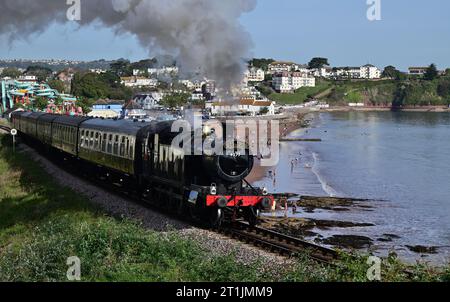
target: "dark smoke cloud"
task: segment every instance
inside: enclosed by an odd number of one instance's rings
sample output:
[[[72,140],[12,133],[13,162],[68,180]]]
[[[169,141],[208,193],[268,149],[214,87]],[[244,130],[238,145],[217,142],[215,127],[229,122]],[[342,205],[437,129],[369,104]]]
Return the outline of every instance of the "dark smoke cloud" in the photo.
[[[217,81],[218,86],[227,89],[239,82],[245,65],[243,59],[249,57],[252,44],[250,36],[238,21],[241,15],[254,9],[256,5],[256,0],[81,0],[81,20],[77,21],[82,27],[93,23],[114,29],[117,34],[130,33],[136,35],[142,45],[149,50],[149,54],[153,55],[158,52],[174,54],[182,70],[188,73],[197,72]],[[68,22],[66,14],[69,7],[64,0],[2,0],[2,15],[0,19],[0,34],[7,35],[11,40],[19,36],[24,37],[44,31],[50,24]]]

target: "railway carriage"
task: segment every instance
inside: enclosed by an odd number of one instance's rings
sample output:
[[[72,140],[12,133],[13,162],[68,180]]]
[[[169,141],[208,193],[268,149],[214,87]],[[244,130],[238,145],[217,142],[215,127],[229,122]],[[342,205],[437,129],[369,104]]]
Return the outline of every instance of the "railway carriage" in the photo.
[[[51,145],[56,149],[69,154],[73,156],[78,156],[78,147],[79,133],[78,133],[80,125],[90,118],[78,117],[60,116],[53,120],[52,125],[52,140]]]
[[[140,150],[138,147],[141,143],[141,134],[148,125],[148,124],[122,120],[112,120],[92,119],[83,122],[79,129],[80,134],[79,145],[79,157],[84,160],[129,176],[135,176],[141,172]]]
[[[51,146],[52,144],[52,125],[53,121],[57,118],[61,116],[60,115],[50,114],[46,114],[42,116],[37,120],[37,137],[44,145]]]

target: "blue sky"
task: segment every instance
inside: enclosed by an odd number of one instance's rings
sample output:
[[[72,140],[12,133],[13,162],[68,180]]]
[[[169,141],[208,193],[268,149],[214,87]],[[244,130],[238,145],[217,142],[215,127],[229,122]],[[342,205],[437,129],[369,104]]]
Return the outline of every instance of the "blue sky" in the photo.
[[[450,0],[382,0],[381,21],[369,22],[366,17],[368,6],[365,0],[259,0],[256,9],[242,18],[242,23],[252,36],[254,43],[253,54],[258,57],[268,57],[305,63],[315,56],[329,57],[332,66],[372,64],[382,67],[392,64],[403,70],[412,65],[427,65],[433,62],[443,69],[450,66],[450,20],[447,15],[450,10]],[[123,57],[135,60],[148,57],[148,50],[141,47],[132,35],[115,36],[112,30],[94,27],[78,29],[72,22],[64,25],[50,26],[47,31],[39,35],[35,35],[27,41],[18,41],[11,45],[1,37],[0,58],[60,58],[89,60],[102,58],[111,59]]]

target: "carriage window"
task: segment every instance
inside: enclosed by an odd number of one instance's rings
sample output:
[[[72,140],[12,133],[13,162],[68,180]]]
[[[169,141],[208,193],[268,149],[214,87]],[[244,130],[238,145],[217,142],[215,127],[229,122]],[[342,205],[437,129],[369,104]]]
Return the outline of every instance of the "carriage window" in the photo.
[[[97,150],[99,145],[99,134],[97,131],[95,134],[94,149]]]
[[[118,155],[119,151],[118,145],[119,141],[119,136],[117,135],[115,135],[114,138],[113,153],[116,155]]]
[[[123,136],[122,135],[121,140],[119,151],[121,157],[124,157],[125,155],[125,136]]]
[[[112,136],[113,138],[112,134],[109,134],[108,138],[107,153],[111,154],[112,152]]]
[[[130,145],[130,141],[128,137],[126,139],[126,156],[129,157],[130,157],[130,151],[129,153]]]
[[[92,130],[90,133],[90,143],[89,145],[91,149],[94,147],[94,133]]]
[[[106,152],[107,136],[106,132],[105,134],[104,132],[103,137],[101,144],[101,150],[102,152]]]

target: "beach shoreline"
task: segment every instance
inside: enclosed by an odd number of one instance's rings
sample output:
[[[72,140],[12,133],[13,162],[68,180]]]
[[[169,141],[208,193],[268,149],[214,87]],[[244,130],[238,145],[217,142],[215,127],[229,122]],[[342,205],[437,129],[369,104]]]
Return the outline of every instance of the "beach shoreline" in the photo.
[[[305,128],[309,128],[309,122],[308,117],[314,112],[302,110],[297,110],[287,115],[285,119],[280,120],[280,139],[286,138],[288,136],[293,132],[299,129]],[[262,166],[260,159],[255,159],[254,167],[250,175],[245,179],[251,184],[264,179],[269,171],[275,168],[274,166]]]

